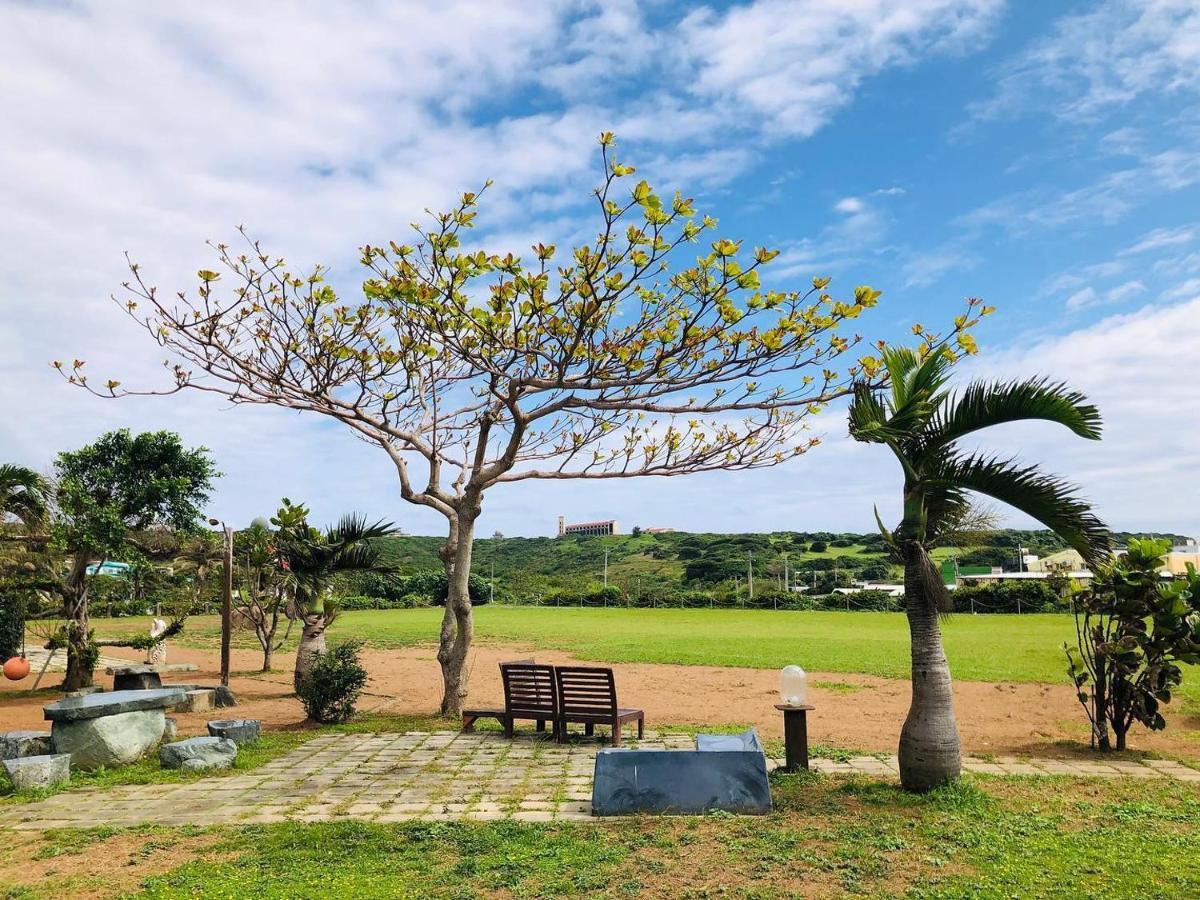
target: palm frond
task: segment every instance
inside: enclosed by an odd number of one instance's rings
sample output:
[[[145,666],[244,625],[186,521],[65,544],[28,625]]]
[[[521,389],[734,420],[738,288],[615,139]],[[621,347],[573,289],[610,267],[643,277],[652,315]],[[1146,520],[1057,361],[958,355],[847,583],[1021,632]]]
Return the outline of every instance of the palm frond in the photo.
[[[966,457],[950,455],[943,458],[935,470],[926,472],[926,485],[944,492],[965,489],[991,497],[1025,513],[1053,531],[1080,553],[1089,564],[1095,564],[1106,558],[1109,548],[1108,528],[1094,513],[1089,503],[1078,495],[1077,487],[1055,476],[1043,472],[1035,466],[1020,466],[1014,460],[976,454]]]
[[[48,514],[49,504],[48,498],[49,488],[45,478],[34,470],[27,467],[9,464],[0,464],[0,520],[9,515],[16,517],[26,528],[33,528],[44,523]]]
[[[1086,396],[1063,385],[1043,378],[1008,382],[973,382],[959,394],[951,396],[942,404],[922,435],[922,442],[929,447],[946,446],[970,433],[998,424],[1023,420],[1044,420],[1062,425],[1081,437],[1095,440],[1101,437],[1101,420],[1098,408],[1086,402]]]

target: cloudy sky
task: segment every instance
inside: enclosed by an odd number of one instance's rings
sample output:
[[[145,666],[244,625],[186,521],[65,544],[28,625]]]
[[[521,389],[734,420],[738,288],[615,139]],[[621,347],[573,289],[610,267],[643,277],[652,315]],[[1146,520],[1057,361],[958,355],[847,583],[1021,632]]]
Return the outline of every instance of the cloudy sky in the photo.
[[[987,443],[1072,476],[1115,528],[1200,533],[1200,352],[1200,9],[1194,0],[1022,3],[993,0],[771,0],[715,5],[657,2],[234,3],[0,2],[0,459],[47,468],[57,450],[80,446],[111,427],[170,428],[211,449],[224,473],[211,511],[237,524],[273,510],[282,495],[308,502],[322,520],[353,508],[392,518],[414,533],[439,533],[440,519],[401,502],[388,459],[336,425],[276,410],[232,408],[202,394],[103,402],[66,386],[48,365],[53,358],[85,358],[90,372],[132,385],[161,384],[162,353],[111,305],[129,250],[159,286],[185,288],[211,259],[205,240],[231,240],[239,223],[295,264],[328,263],[340,288],[352,294],[360,280],[356,247],[405,237],[408,222],[493,178],[480,229],[492,247],[520,251],[536,241],[582,242],[595,227],[587,200],[599,172],[595,135],[616,131],[622,156],[663,189],[680,188],[721,221],[721,233],[781,249],[774,278],[800,287],[816,274],[833,276],[835,289],[867,282],[885,291],[882,304],[860,326],[870,337],[901,337],[911,322],[946,323],[967,296],[981,296],[1000,310],[979,332],[978,371],[1004,377],[1041,373],[1065,378],[1095,398],[1107,422],[1103,443],[1080,442],[1045,426],[1006,426]],[[679,479],[505,486],[488,495],[481,532],[551,534],[556,515],[708,531],[870,529],[872,503],[895,515],[899,475],[883,449],[851,443],[839,414],[820,421],[824,446],[774,471]]]

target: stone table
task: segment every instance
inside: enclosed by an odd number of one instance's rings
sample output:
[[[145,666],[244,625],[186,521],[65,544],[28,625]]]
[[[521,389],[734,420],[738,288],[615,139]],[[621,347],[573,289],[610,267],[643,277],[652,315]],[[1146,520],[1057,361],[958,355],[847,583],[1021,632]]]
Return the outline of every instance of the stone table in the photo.
[[[52,723],[51,738],[54,752],[70,754],[73,766],[82,769],[127,765],[139,759],[160,742],[166,727],[166,710],[174,707],[184,699],[184,691],[168,688],[153,690],[130,690],[99,693],[57,701],[44,707],[44,717]]]

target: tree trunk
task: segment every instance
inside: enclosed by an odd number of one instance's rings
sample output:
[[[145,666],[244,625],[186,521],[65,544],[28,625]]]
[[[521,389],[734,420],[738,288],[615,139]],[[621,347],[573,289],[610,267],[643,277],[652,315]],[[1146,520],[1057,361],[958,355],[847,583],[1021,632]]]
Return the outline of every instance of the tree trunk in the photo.
[[[928,552],[917,544],[905,550],[905,606],[910,629],[912,670],[912,701],[899,741],[899,766],[902,786],[908,791],[925,792],[957,779],[961,773],[961,744],[953,709],[950,671],[943,648],[937,610],[931,598],[927,595],[918,571],[928,561],[919,558]]]
[[[273,650],[271,643],[273,640],[273,634],[263,647],[263,661],[261,671],[263,673],[267,673],[271,671]]]
[[[328,624],[327,618],[323,613],[307,615],[303,618],[304,624],[296,657],[294,676],[294,688],[298,692],[307,680],[320,654],[326,651],[325,634]]]
[[[442,714],[449,717],[460,717],[467,695],[465,666],[473,635],[473,616],[469,593],[469,581],[476,513],[471,516],[460,514],[458,521],[452,521],[450,537],[443,551],[443,561],[446,567],[448,592],[439,640],[438,660],[441,667],[444,687],[440,709]]]
[[[91,645],[88,603],[88,586],[87,569],[89,556],[78,552],[74,557],[69,578],[70,594],[68,601],[66,632],[67,642],[67,668],[63,686],[65,690],[72,691],[93,686],[93,674],[95,662],[94,649]]]

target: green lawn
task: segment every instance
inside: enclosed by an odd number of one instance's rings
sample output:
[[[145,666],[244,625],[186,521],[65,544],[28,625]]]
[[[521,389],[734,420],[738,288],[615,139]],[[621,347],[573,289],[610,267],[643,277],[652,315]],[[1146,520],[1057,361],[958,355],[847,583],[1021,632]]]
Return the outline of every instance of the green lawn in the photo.
[[[588,660],[776,668],[795,662],[812,671],[855,672],[892,677],[908,676],[909,640],[904,615],[894,613],[790,612],[726,610],[669,610],[546,608],[492,606],[476,609],[476,640],[483,642],[524,643],[540,648],[564,650]],[[1072,617],[1063,614],[1015,615],[952,615],[943,625],[951,667],[958,679],[1055,683],[1066,678],[1061,643],[1073,636]],[[435,641],[442,610],[438,609],[349,612],[340,617],[329,633],[334,640],[357,637],[377,647],[411,646]],[[182,642],[213,646],[219,625],[215,616],[189,620]],[[101,633],[143,630],[143,619],[97,621]],[[253,636],[238,635],[241,646],[253,646]]]
[[[1200,789],[1162,782],[977,778],[922,798],[904,794],[892,785],[859,779],[773,776],[775,811],[765,818],[718,816],[549,825],[511,823],[427,822],[387,825],[348,821],[235,828],[50,833],[33,846],[0,846],[0,867],[15,875],[8,897],[49,897],[103,892],[104,896],[313,898],[340,897],[723,897],[834,896],[940,898],[1085,897],[1162,898],[1200,895],[1200,862],[1195,836],[1200,826]],[[101,853],[115,863],[99,876],[87,860]],[[48,875],[33,869],[47,859],[51,865]]]

